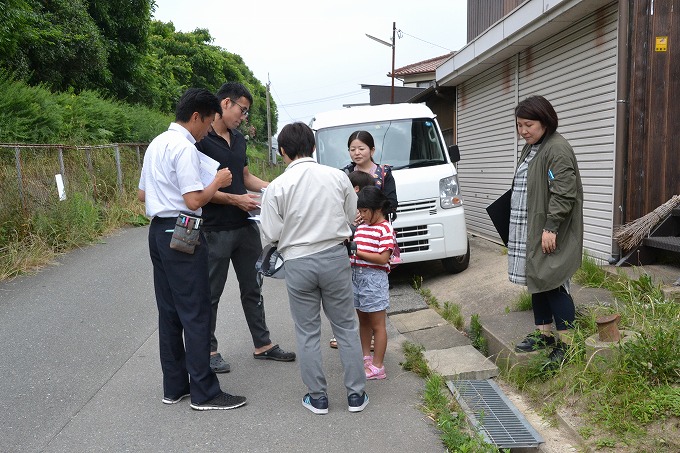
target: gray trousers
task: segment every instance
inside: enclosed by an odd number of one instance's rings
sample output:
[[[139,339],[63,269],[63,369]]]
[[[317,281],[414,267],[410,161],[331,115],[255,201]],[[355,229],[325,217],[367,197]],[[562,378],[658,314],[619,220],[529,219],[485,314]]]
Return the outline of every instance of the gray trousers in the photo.
[[[218,307],[227,279],[230,263],[234,264],[234,270],[239,283],[241,304],[252,338],[254,346],[258,348],[271,343],[269,331],[265,319],[265,312],[261,294],[261,290],[257,282],[255,264],[262,250],[259,228],[253,222],[246,226],[233,230],[204,232],[208,248],[208,270],[209,274],[212,310],[211,331],[211,352],[216,352],[218,348],[218,342],[215,334],[217,317]]]
[[[291,313],[295,326],[298,356],[303,383],[307,386],[312,397],[316,398],[327,395],[327,384],[322,365],[322,357],[320,343],[321,323],[320,312],[321,306],[330,322],[334,336],[337,340],[339,353],[344,372],[344,383],[348,396],[353,393],[362,394],[366,383],[361,347],[358,330],[358,322],[354,308],[350,265],[346,247],[342,244],[312,255],[285,261],[285,272]]]

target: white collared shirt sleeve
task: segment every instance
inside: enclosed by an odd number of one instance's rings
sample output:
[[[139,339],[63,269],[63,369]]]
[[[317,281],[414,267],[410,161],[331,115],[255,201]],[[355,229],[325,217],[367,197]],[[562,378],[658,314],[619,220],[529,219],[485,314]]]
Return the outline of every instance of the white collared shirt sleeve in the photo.
[[[283,219],[278,207],[275,192],[277,189],[276,185],[272,182],[264,193],[261,202],[260,225],[264,240],[268,243],[277,243],[280,239],[283,226]]]

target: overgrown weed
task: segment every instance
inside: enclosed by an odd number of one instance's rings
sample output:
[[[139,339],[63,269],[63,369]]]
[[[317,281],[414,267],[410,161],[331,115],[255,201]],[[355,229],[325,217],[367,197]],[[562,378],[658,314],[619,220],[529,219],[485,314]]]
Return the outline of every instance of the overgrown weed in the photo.
[[[487,339],[483,336],[482,327],[478,314],[472,314],[469,329],[469,337],[473,347],[480,351],[483,355],[488,357],[489,354],[488,343]]]
[[[569,403],[575,405],[586,422],[591,424],[587,433],[591,444],[597,448],[622,448],[632,444],[640,451],[647,451],[660,443],[668,447],[680,449],[680,435],[667,432],[662,439],[650,434],[649,429],[653,424],[674,418],[676,427],[680,416],[680,304],[665,299],[661,286],[654,283],[650,275],[642,274],[638,279],[627,279],[622,274],[603,276],[604,270],[594,265],[586,255],[583,268],[578,272],[579,283],[610,289],[615,299],[610,306],[583,307],[577,317],[564,367],[548,374],[541,368],[546,359],[545,353],[538,354],[526,363],[503,370],[503,377],[529,395],[547,417],[559,407]],[[615,313],[621,314],[619,329],[625,332],[634,332],[618,344],[612,344],[610,354],[593,354],[594,350],[586,345],[586,340],[597,333],[596,319],[600,316]]]
[[[519,295],[517,299],[511,307],[506,307],[506,314],[512,311],[515,312],[527,311],[532,310],[532,299],[530,294],[524,289]]]
[[[104,235],[124,226],[142,226],[150,223],[145,214],[144,204],[137,200],[137,187],[139,175],[137,156],[133,149],[121,149],[122,190],[118,187],[116,166],[114,155],[110,150],[100,149],[88,157],[85,152],[72,150],[64,152],[64,164],[66,168],[66,200],[60,200],[56,195],[53,176],[50,172],[56,161],[54,150],[40,150],[22,153],[23,205],[17,189],[14,156],[10,159],[7,152],[0,155],[0,204],[4,208],[0,212],[0,281],[38,269],[53,260],[56,255],[97,241]],[[270,179],[283,171],[283,165],[273,166],[259,158],[252,147],[251,170],[260,177],[258,168],[271,170],[263,179]],[[93,167],[88,169],[88,161]]]
[[[423,392],[423,403],[422,410],[436,425],[440,432],[440,438],[448,451],[464,453],[495,453],[499,451],[496,447],[485,442],[481,435],[471,430],[466,421],[465,415],[455,400],[451,397],[443,377],[429,369],[423,355],[423,347],[407,341],[401,345],[406,359],[401,365],[405,370],[413,372],[425,379],[425,388]]]

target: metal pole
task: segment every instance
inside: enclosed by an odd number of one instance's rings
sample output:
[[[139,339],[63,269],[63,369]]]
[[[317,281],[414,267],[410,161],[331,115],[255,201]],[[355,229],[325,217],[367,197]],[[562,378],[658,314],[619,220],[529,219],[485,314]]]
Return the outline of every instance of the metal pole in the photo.
[[[267,122],[268,144],[268,150],[269,160],[272,164],[276,162],[276,156],[272,149],[271,121],[270,114],[270,81],[267,82],[266,89],[266,104]]]
[[[58,151],[58,158],[60,166],[60,169],[62,176],[65,187],[66,185],[66,181],[65,168],[63,154],[63,148],[59,146]]]
[[[119,191],[122,195],[123,191],[122,170],[121,165],[121,159],[119,146],[116,144],[114,148],[115,148],[115,158],[117,170],[117,182]]]
[[[27,208],[26,203],[23,192],[23,185],[21,167],[21,157],[20,148],[16,146],[15,151],[15,156],[18,184],[19,195],[24,213],[25,215],[27,212]]]
[[[395,42],[396,34],[396,22],[393,22],[392,46],[392,60],[391,83],[391,104],[394,104],[395,78],[395,73],[394,75],[395,67],[395,50],[396,40]]]

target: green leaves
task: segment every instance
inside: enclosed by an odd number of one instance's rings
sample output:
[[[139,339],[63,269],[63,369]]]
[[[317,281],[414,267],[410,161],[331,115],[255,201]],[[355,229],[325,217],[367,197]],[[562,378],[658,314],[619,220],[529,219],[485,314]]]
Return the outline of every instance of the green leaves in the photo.
[[[243,132],[261,143],[266,142],[266,89],[247,66],[241,57],[213,44],[213,38],[208,30],[198,28],[191,32],[177,32],[173,24],[150,20],[154,0],[8,0],[0,4],[0,68],[33,86],[42,86],[54,92],[82,93],[86,91],[171,114],[179,97],[189,87],[205,88],[214,92],[226,81],[242,82],[251,92],[255,100],[249,119],[242,124]],[[115,136],[117,131],[103,126],[95,135],[97,141],[109,131]],[[276,131],[277,109],[272,101],[272,129]],[[17,140],[32,133],[19,128],[14,135]]]

